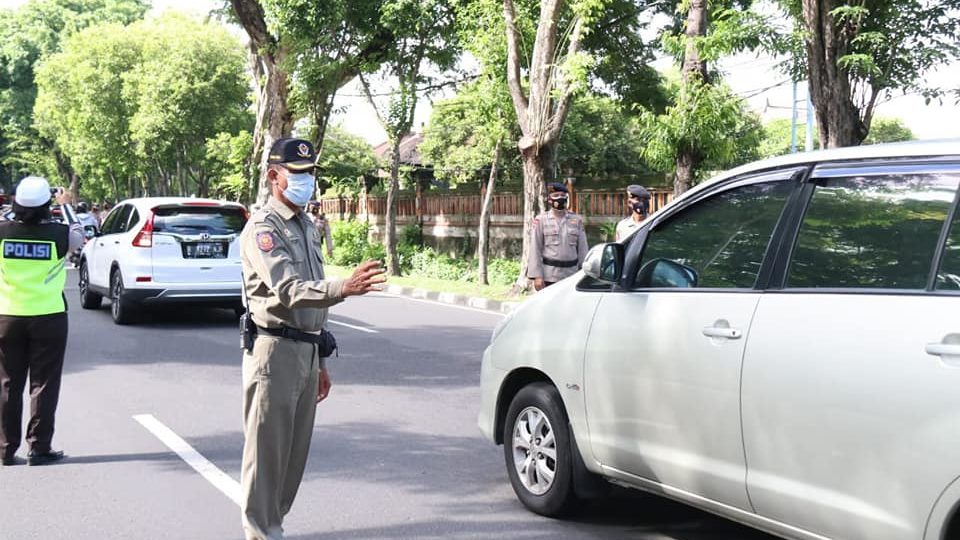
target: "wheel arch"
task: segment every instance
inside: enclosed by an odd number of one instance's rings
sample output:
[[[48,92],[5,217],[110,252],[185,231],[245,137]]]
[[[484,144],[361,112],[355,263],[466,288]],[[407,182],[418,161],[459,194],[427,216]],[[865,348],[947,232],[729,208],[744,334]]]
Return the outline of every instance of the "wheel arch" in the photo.
[[[507,413],[511,403],[518,392],[527,385],[538,382],[546,382],[556,387],[555,383],[543,372],[535,368],[523,367],[514,370],[506,377],[501,385],[497,400],[494,430],[495,444],[503,444],[503,430]]]

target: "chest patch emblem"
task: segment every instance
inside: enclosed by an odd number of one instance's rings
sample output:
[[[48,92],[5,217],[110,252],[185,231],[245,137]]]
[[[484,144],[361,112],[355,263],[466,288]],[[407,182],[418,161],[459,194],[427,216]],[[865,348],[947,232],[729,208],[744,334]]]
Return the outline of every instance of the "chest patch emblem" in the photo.
[[[275,242],[273,237],[271,233],[267,232],[261,232],[256,234],[256,239],[257,245],[260,250],[266,252],[272,251],[275,246]]]
[[[51,245],[48,243],[25,241],[8,241],[3,241],[3,258],[8,259],[35,260],[51,260]]]

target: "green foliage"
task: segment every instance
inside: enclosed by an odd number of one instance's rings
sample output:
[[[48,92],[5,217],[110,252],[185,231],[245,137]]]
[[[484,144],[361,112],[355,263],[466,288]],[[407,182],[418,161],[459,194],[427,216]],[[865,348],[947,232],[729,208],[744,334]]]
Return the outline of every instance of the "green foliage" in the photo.
[[[332,126],[327,130],[322,150],[317,163],[317,175],[319,179],[332,188],[335,193],[351,196],[359,192],[361,185],[361,178],[376,171],[379,164],[371,146],[361,137],[349,133],[337,126]]]
[[[778,119],[767,122],[763,127],[763,137],[758,148],[759,156],[765,158],[790,154],[791,138],[791,119]],[[805,148],[806,127],[805,123],[797,123],[797,150],[802,152]],[[819,148],[819,135],[815,129],[813,135],[814,148]]]
[[[433,165],[436,178],[455,184],[476,181],[491,165],[497,140],[501,141],[501,169],[509,162],[514,170],[519,156],[515,146],[507,141],[519,139],[519,132],[514,111],[505,85],[490,76],[482,76],[475,81],[462,87],[455,97],[437,103],[433,108],[429,124],[425,131],[424,139],[419,148],[422,157],[426,163]]]
[[[43,58],[59,51],[65,38],[95,24],[110,23],[127,24],[141,18],[150,5],[142,0],[31,0],[15,10],[0,9],[0,183],[17,169],[19,177],[28,171],[56,178],[58,171],[54,158],[55,150],[50,140],[40,138],[33,126],[33,113],[37,90],[35,82],[35,67]]]
[[[847,74],[853,88],[862,88],[850,98],[861,111],[871,107],[871,95],[890,96],[892,91],[918,92],[931,99],[943,96],[946,90],[928,85],[926,75],[937,68],[948,64],[960,57],[960,18],[956,15],[960,7],[960,0],[875,0],[867,2],[809,0],[821,4],[824,11],[830,11],[834,19],[833,41],[825,44],[826,48],[840,52],[836,62]],[[801,0],[779,0],[779,3],[795,22],[798,34],[804,31]],[[795,40],[793,50],[793,63],[796,72],[807,73],[807,57],[802,40]]]
[[[456,258],[441,254],[428,247],[418,251],[412,256],[410,274],[414,276],[458,281],[459,280],[465,281],[469,279],[471,267],[466,259]]]
[[[914,135],[901,119],[897,118],[891,118],[875,117],[871,123],[870,130],[863,144],[874,144],[907,141],[914,140]]]
[[[520,261],[516,259],[503,259],[495,258],[489,261],[487,270],[488,276],[488,281],[490,285],[496,285],[507,286],[513,284],[516,280],[520,272]]]
[[[345,266],[350,266],[358,264],[364,260],[365,254],[370,251],[369,232],[369,223],[355,220],[333,222],[331,231],[335,246],[333,260],[334,264]]]
[[[641,138],[640,127],[635,116],[630,116],[611,98],[588,94],[575,98],[565,125],[563,136],[560,140],[557,163],[560,170],[581,177],[620,177],[642,174],[650,171],[644,160],[640,144]]]
[[[676,160],[681,151],[695,150],[702,159],[701,170],[718,170],[752,160],[758,156],[756,150],[762,137],[762,128],[755,114],[748,110],[744,101],[733,93],[726,85],[711,85],[696,81],[678,89],[676,100],[661,116],[645,111],[641,116],[641,136],[644,146],[644,158],[654,167],[660,170],[669,171],[674,169]]]
[[[246,160],[252,151],[253,145],[253,138],[250,132],[244,130],[236,135],[224,132],[219,133],[206,141],[206,166],[210,173],[212,180],[211,195],[237,201],[250,200],[251,196],[249,183],[245,173]]]
[[[247,143],[230,137],[253,124],[248,108],[248,85],[245,74],[245,58],[241,45],[221,26],[170,14],[153,21],[136,23],[128,27],[114,25],[91,28],[71,36],[65,43],[63,52],[49,56],[37,70],[38,95],[35,110],[35,122],[40,134],[55,142],[85,180],[84,190],[109,191],[114,199],[139,193],[162,194],[208,194],[212,180],[238,173],[236,146],[242,147]],[[224,144],[223,155],[215,156],[217,144]],[[240,184],[235,177],[232,183],[236,193]],[[233,169],[226,173],[225,162]]]
[[[600,227],[603,242],[612,242],[616,237],[617,222],[607,222],[601,224]]]

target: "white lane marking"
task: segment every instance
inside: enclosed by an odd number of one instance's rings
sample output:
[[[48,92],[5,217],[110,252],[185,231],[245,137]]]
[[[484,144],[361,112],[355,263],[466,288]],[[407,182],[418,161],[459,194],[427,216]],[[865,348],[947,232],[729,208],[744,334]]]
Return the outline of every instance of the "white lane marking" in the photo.
[[[151,415],[147,414],[133,415],[133,418],[154,435],[196,471],[239,506],[241,502],[241,491],[240,484],[213,464],[199,453],[173,431]]]
[[[378,331],[368,328],[353,325],[338,321],[333,320],[328,318],[327,322],[338,325],[354,329],[360,331],[368,333],[379,333]]]
[[[465,306],[455,305],[426,299],[413,298],[405,295],[399,295],[383,292],[378,292],[376,293],[371,293],[371,296],[379,296],[402,299],[406,300],[434,305],[480,313],[502,317],[507,315],[499,312]]]

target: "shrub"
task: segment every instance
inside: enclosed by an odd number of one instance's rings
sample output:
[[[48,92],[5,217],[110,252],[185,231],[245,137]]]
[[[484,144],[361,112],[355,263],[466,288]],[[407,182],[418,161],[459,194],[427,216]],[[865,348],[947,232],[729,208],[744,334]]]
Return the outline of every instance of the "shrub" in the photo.
[[[512,259],[493,259],[488,262],[487,274],[488,282],[492,285],[512,285],[516,280],[520,271],[520,261]]]
[[[355,265],[365,260],[370,251],[371,244],[368,242],[369,224],[355,220],[333,222],[332,234],[335,246],[333,259],[332,263],[343,266],[350,266]]]
[[[420,277],[453,280],[466,280],[469,274],[468,262],[462,259],[455,259],[438,253],[430,248],[425,248],[414,253],[411,258],[411,273]]]

